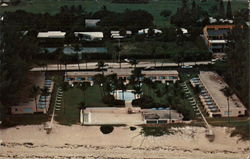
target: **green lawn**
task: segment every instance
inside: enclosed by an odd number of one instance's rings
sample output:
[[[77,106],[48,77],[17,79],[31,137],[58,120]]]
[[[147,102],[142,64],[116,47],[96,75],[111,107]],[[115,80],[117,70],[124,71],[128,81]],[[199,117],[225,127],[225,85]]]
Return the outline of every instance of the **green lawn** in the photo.
[[[169,106],[169,103],[168,98],[170,97],[173,99],[174,109],[179,110],[180,110],[181,107],[187,114],[185,114],[191,118],[189,119],[193,119],[195,117],[194,115],[194,111],[191,105],[188,100],[184,96],[184,90],[181,88],[177,88],[172,84],[170,83],[167,90],[166,89],[166,85],[168,84],[164,84],[158,83],[154,88],[147,86],[149,85],[143,84],[142,89],[143,94],[152,97],[154,101],[154,103],[158,103],[160,105],[155,105],[155,107],[164,106]]]
[[[226,118],[217,118],[213,119],[209,119],[208,121],[211,125],[216,126],[234,127],[236,129],[232,131],[231,136],[235,136],[239,135],[243,140],[250,140],[250,120],[247,118],[230,118],[230,122],[228,124],[228,119]]]
[[[162,92],[164,92],[165,88],[165,84],[158,84],[156,87],[156,89],[153,89],[148,86],[145,84],[143,84],[142,90],[144,95],[151,96],[153,98],[156,103],[165,104],[167,104],[166,98],[166,94],[165,94],[162,96],[157,96],[156,91],[159,90]]]
[[[43,13],[47,12],[53,14],[57,13],[60,9],[61,6],[68,5],[81,5],[89,12],[94,12],[98,10],[104,5],[106,5],[108,9],[113,11],[120,12],[128,8],[134,10],[141,9],[146,10],[151,13],[154,17],[156,26],[165,26],[169,25],[169,20],[166,20],[164,17],[160,16],[160,12],[165,9],[172,11],[172,14],[176,12],[177,7],[179,7],[181,3],[181,0],[159,0],[157,1],[153,0],[149,2],[151,3],[145,4],[121,4],[111,3],[111,0],[84,0],[86,1],[80,0],[24,0],[22,1],[24,2],[17,6],[10,6],[5,8],[1,8],[0,10],[0,14],[6,11],[24,10],[35,13]],[[233,0],[232,3],[232,7],[234,11],[247,6],[247,2]],[[201,7],[207,10],[213,5],[218,4],[213,0],[208,0],[208,2],[197,2]],[[190,1],[190,5],[191,3],[193,1]]]
[[[71,125],[71,124],[75,124],[79,122],[79,103],[83,101],[86,103],[87,107],[103,107],[108,106],[102,102],[102,90],[99,86],[95,85],[93,86],[88,88],[85,92],[85,94],[81,89],[77,88],[71,88],[68,90],[64,92],[64,100],[63,105],[60,111],[57,111],[57,115],[55,119],[57,121],[62,124]],[[86,98],[84,97],[86,94]]]
[[[169,42],[151,41],[144,41],[140,42],[125,42],[121,44],[122,48],[120,54],[125,56],[126,55],[133,55],[152,56],[154,51],[156,55],[164,55],[171,56],[179,52],[182,52],[186,50],[199,50],[199,49],[194,42],[187,41],[181,46],[177,45],[176,42]]]

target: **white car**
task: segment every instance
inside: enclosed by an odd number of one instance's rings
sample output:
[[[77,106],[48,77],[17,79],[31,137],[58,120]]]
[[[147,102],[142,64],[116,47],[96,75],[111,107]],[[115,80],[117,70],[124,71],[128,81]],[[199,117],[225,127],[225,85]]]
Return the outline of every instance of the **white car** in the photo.
[[[131,60],[129,59],[124,59],[124,61],[129,63]]]
[[[193,68],[193,66],[187,65],[183,65],[185,66],[181,66],[181,68],[190,69],[188,68]]]
[[[214,59],[210,60],[213,62],[219,61],[218,60],[218,58]]]

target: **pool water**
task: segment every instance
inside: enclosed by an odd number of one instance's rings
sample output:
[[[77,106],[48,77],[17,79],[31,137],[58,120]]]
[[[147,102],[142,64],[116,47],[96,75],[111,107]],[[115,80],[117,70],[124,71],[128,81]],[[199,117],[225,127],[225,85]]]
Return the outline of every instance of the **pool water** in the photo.
[[[128,101],[131,101],[135,99],[135,96],[133,92],[132,91],[128,91],[130,90],[124,92],[124,96],[123,93],[121,90],[118,90],[114,93],[117,93],[117,99]]]

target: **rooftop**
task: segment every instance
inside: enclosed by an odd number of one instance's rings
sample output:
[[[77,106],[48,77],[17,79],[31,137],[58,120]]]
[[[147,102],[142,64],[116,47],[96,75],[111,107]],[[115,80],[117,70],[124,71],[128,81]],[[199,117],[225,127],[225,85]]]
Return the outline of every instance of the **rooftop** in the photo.
[[[227,43],[227,41],[225,40],[209,40],[209,43],[216,44]]]
[[[142,109],[144,118],[147,120],[166,120],[170,118],[170,111],[168,110],[160,110],[146,109]],[[183,118],[183,115],[174,110],[171,110],[171,119],[180,120],[184,119]]]
[[[108,69],[107,74],[117,74],[118,76],[121,75],[131,75],[132,74],[132,70],[134,69]]]
[[[200,74],[200,78],[203,84],[206,88],[208,92],[212,97],[214,100],[216,104],[222,112],[227,110],[227,99],[223,92],[220,90],[228,86],[219,75],[213,72],[209,72],[201,71]],[[229,99],[230,108],[231,110],[236,109],[241,110],[245,110],[245,108],[244,106],[236,95],[234,94],[230,100]]]
[[[74,32],[75,35],[79,35],[80,34],[90,36],[93,38],[103,38],[104,37],[103,32]]]
[[[80,72],[67,72],[67,75],[70,76],[93,76],[97,74],[102,74],[102,72],[100,71],[83,71],[85,72],[82,71]]]
[[[214,30],[208,29],[207,31],[209,36],[223,36],[228,34],[229,29],[218,30]]]
[[[145,28],[147,29],[142,29],[138,31],[138,34],[148,34],[149,28]],[[161,35],[162,31],[158,29],[153,29],[153,30],[155,34],[160,33]]]
[[[179,74],[178,71],[174,70],[143,70],[142,73],[143,74],[149,75],[147,74],[154,75],[160,75],[164,74],[169,75],[178,75]]]
[[[85,19],[85,26],[88,27],[95,27],[96,26],[99,21],[100,23],[100,19]]]
[[[66,32],[56,31],[50,31],[46,32],[39,32],[37,36],[39,38],[64,38],[66,34]]]

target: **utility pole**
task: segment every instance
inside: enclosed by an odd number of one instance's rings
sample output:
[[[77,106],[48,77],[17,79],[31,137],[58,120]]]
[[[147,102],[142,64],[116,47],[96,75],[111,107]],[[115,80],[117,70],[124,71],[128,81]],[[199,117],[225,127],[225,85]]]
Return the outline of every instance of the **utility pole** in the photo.
[[[118,49],[119,47],[118,52],[118,60],[120,69],[121,69],[121,65],[120,52],[120,39],[118,39]]]

